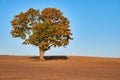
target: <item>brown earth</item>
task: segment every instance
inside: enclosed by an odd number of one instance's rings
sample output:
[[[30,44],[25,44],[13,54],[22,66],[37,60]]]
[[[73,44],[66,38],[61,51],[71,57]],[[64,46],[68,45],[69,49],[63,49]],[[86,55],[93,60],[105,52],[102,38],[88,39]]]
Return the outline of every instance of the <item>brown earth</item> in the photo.
[[[120,58],[104,58],[86,57],[68,56],[49,56],[45,57],[46,59],[46,61],[39,61],[38,57],[34,57],[26,56],[28,57],[22,56],[0,56],[0,80],[120,80]]]

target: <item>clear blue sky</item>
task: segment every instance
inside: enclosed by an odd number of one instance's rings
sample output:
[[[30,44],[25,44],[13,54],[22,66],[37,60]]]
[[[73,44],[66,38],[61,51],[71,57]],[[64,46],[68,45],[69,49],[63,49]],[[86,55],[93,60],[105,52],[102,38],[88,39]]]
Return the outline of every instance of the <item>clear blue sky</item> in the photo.
[[[107,57],[119,57],[120,59],[120,0],[0,0],[0,54],[19,55],[38,55],[38,48],[30,45],[27,46],[22,44],[23,41],[19,38],[12,38],[11,34],[10,36],[10,32],[12,29],[12,25],[11,27],[10,21],[13,19],[14,15],[18,14],[21,12],[27,11],[29,8],[33,8],[42,10],[45,8],[50,7],[54,7],[61,10],[66,17],[69,18],[70,22],[70,26],[73,33],[73,36],[74,40],[70,41],[70,44],[65,48],[54,48],[46,52],[46,55],[73,55],[88,56]]]

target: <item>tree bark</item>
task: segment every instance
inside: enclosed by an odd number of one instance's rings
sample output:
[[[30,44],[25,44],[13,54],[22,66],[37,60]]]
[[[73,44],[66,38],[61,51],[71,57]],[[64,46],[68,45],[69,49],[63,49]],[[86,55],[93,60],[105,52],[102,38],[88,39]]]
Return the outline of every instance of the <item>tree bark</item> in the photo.
[[[40,61],[44,61],[45,60],[44,57],[44,53],[45,51],[40,49],[39,47],[39,55]]]

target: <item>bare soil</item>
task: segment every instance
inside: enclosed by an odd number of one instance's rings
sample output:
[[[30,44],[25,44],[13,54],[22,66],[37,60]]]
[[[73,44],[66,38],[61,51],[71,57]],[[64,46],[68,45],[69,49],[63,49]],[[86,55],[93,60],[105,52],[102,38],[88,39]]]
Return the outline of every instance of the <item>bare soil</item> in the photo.
[[[65,56],[47,56],[45,57],[46,61],[39,61],[39,59],[38,57],[22,56],[0,56],[0,80],[120,80],[120,58],[103,58],[89,57]]]

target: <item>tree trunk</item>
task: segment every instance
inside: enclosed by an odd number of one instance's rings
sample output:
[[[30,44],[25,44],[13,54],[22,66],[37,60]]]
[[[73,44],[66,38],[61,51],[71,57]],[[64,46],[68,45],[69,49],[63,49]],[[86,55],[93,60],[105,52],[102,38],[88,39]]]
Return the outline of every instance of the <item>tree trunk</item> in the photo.
[[[39,53],[40,61],[44,61],[45,60],[44,57],[44,53],[45,51],[40,49],[39,47]]]

